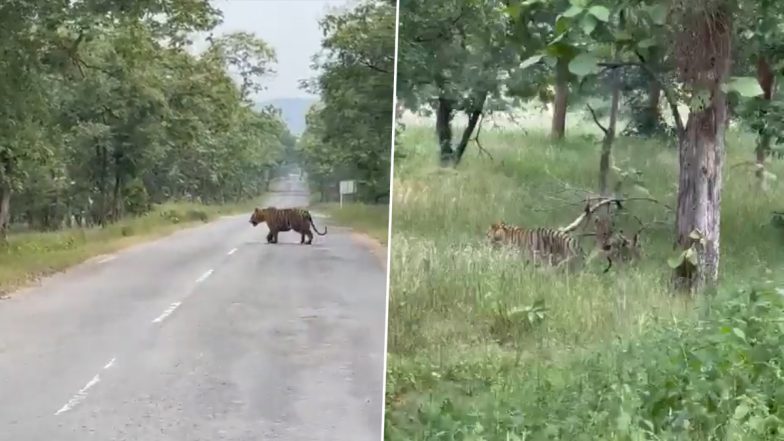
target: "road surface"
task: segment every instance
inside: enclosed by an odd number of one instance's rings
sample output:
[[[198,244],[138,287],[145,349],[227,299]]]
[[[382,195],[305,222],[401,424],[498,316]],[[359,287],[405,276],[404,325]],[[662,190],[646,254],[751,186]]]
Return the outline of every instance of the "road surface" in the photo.
[[[315,236],[312,246],[299,245],[298,233],[281,233],[277,246],[265,243],[266,225],[249,226],[249,213],[176,233],[166,238],[87,263],[0,302],[0,441],[140,440],[145,441],[287,440],[380,441],[383,402],[385,314],[385,272],[373,253],[354,242],[348,233],[318,217],[313,219],[320,230],[329,225],[327,236]],[[265,203],[279,207],[306,205],[308,198],[300,181],[287,177]]]

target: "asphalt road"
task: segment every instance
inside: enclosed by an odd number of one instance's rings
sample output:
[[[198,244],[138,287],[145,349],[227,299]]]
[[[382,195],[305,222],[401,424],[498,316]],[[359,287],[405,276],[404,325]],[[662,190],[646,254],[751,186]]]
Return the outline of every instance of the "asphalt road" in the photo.
[[[385,272],[372,252],[352,240],[349,233],[316,216],[314,220],[320,230],[329,225],[327,236],[315,236],[312,246],[299,245],[298,233],[280,233],[279,244],[266,244],[266,225],[249,226],[249,213],[175,233],[169,237],[84,264],[0,302],[0,441],[140,440],[147,441],[284,440],[380,441],[383,402],[385,314]],[[295,179],[283,182],[264,204],[280,207],[305,205],[308,199],[303,186]]]

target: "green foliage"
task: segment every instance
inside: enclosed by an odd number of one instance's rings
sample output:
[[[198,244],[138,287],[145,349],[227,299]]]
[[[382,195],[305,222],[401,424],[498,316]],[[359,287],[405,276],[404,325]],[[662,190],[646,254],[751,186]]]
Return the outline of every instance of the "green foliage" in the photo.
[[[670,295],[667,260],[672,254],[672,213],[659,205],[629,201],[625,208],[651,226],[642,233],[644,259],[639,264],[602,275],[603,264],[571,275],[523,267],[518,256],[498,253],[481,243],[488,224],[498,219],[529,226],[563,226],[580,214],[580,200],[595,183],[594,161],[586,161],[591,141],[569,138],[557,144],[538,133],[521,134],[520,130],[487,130],[482,143],[495,159],[491,162],[472,152],[458,172],[441,170],[426,143],[431,127],[409,127],[400,139],[409,156],[395,168],[393,235],[389,308],[386,440],[473,439],[582,439],[747,440],[779,438],[753,430],[770,415],[781,418],[777,361],[784,332],[779,325],[782,303],[775,292],[761,293],[760,302],[776,301],[770,311],[734,288],[748,280],[772,280],[768,286],[783,286],[784,279],[774,271],[783,256],[780,228],[764,225],[781,195],[762,194],[738,171],[728,171],[723,194],[721,271],[724,296],[716,300],[710,314],[695,311],[695,301]],[[621,136],[617,141],[615,179],[624,179],[624,195],[650,197],[672,205],[678,154],[656,142]],[[727,162],[734,163],[745,157],[752,135],[729,132]],[[636,220],[624,216],[617,225],[627,234],[640,228]],[[646,192],[633,187],[644,175]],[[594,243],[589,237],[581,243],[587,252]],[[770,170],[781,174],[784,164],[775,163]],[[755,351],[761,341],[764,348],[761,359]],[[570,133],[590,130],[577,124]]]
[[[150,211],[151,204],[179,198],[222,203],[257,195],[265,189],[264,171],[276,167],[283,154],[283,140],[288,134],[279,116],[271,111],[253,111],[246,98],[263,87],[261,82],[275,60],[275,52],[264,42],[244,32],[216,37],[204,54],[194,56],[188,48],[187,32],[211,30],[220,20],[219,13],[204,0],[147,0],[139,2],[52,2],[22,1],[0,6],[0,31],[4,56],[0,63],[0,75],[11,80],[0,83],[0,96],[7,104],[0,112],[0,197],[8,187],[12,195],[10,213],[0,211],[0,233],[4,218],[36,228],[54,229],[67,225],[103,224]],[[243,80],[239,89],[228,74],[235,69]]]
[[[326,36],[322,44],[322,54],[314,60],[314,66],[323,73],[308,86],[320,95],[320,100],[307,114],[307,129],[297,144],[297,153],[314,185],[326,199],[337,191],[338,180],[353,179],[357,181],[360,199],[374,203],[378,197],[388,193],[392,127],[395,20],[395,9],[386,2],[366,0],[343,14],[326,16],[320,24]]]

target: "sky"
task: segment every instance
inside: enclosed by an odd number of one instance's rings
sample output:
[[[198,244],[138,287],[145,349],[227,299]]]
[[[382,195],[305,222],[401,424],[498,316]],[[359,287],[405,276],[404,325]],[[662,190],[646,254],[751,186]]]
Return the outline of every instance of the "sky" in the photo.
[[[236,31],[245,31],[254,33],[273,47],[277,55],[276,74],[265,80],[266,89],[255,96],[256,100],[263,101],[280,98],[313,97],[299,87],[299,81],[317,76],[310,68],[312,56],[320,50],[322,35],[318,22],[328,11],[353,4],[356,0],[211,0],[212,4],[223,12],[223,23],[214,30],[215,36]],[[199,42],[194,45],[201,50]]]

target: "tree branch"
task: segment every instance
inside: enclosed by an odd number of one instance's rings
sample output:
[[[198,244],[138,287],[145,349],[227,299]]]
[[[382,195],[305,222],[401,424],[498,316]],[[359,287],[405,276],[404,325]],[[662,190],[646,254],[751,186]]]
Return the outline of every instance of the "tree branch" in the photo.
[[[685,135],[685,129],[684,124],[677,106],[677,102],[672,94],[671,90],[660,78],[647,64],[644,57],[636,50],[635,54],[641,63],[640,66],[651,78],[659,84],[664,94],[672,113],[676,128],[679,140]]]
[[[479,139],[483,121],[484,121],[484,111],[480,116],[479,121],[477,127],[477,131],[475,136],[473,140],[475,141],[480,152],[485,154],[492,160],[494,160],[493,156],[482,146]]]
[[[590,104],[586,104],[586,106],[591,114],[593,120],[597,126],[601,129],[603,133],[607,136],[609,132],[607,128],[602,125],[597,116],[595,111]]]

